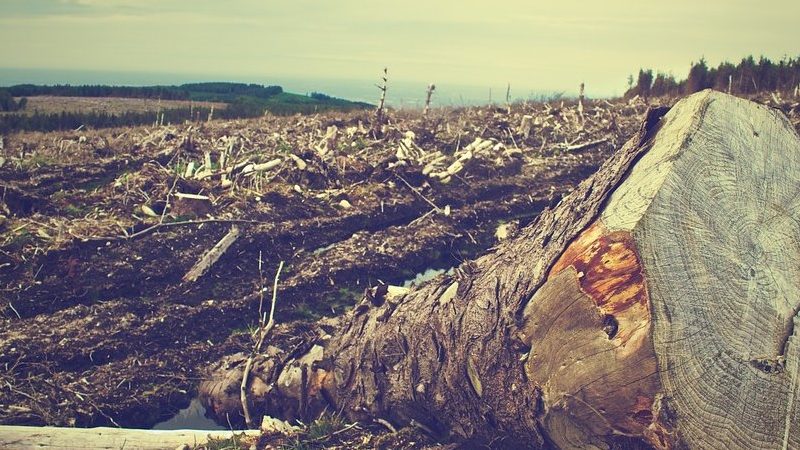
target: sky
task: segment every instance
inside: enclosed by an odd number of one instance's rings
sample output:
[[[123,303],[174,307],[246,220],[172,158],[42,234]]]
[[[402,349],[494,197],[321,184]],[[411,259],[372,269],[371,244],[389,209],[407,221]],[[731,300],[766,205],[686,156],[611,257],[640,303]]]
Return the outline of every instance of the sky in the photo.
[[[682,0],[653,1],[603,0],[514,1],[358,0],[0,0],[0,68],[168,74],[177,82],[201,78],[269,83],[273,80],[294,80],[298,86],[327,82],[330,86],[359,82],[373,90],[384,66],[389,68],[390,84],[423,87],[432,82],[456,92],[470,88],[488,97],[490,87],[495,98],[503,96],[510,83],[513,97],[523,97],[535,92],[574,91],[585,81],[588,95],[605,96],[623,93],[628,75],[645,66],[684,78],[691,62],[703,57],[713,66],[724,60],[737,61],[749,54],[777,59],[800,56],[800,1]]]

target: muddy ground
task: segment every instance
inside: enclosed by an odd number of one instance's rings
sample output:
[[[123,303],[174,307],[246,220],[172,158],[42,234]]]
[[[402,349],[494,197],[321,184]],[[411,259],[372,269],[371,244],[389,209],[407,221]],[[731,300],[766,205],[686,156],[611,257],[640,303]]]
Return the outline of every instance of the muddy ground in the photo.
[[[314,339],[314,322],[321,316],[336,316],[359,300],[366,288],[380,283],[399,284],[428,268],[449,268],[490,249],[499,239],[526,224],[592,172],[635,131],[648,109],[643,101],[625,101],[550,102],[496,107],[433,110],[427,118],[416,112],[389,112],[389,123],[376,128],[371,112],[287,117],[61,133],[24,133],[2,137],[0,168],[0,424],[150,427],[188,404],[211,363],[252,346],[250,332],[258,320],[259,291],[270,288],[279,262],[286,261],[279,285],[276,318],[279,324],[270,340],[284,348],[303,347]],[[193,283],[183,277],[235,225],[240,236],[211,268]],[[782,108],[798,126],[798,101],[767,96],[761,100]]]

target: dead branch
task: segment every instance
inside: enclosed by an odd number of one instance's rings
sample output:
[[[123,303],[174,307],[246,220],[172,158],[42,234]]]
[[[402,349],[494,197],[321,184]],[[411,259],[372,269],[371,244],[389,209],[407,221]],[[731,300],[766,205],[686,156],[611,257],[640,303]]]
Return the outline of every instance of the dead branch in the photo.
[[[510,81],[507,85],[506,98],[507,114],[511,115],[511,106],[510,87]]]
[[[373,127],[373,133],[377,138],[382,134],[381,132],[382,126],[385,121],[385,101],[387,88],[388,76],[388,68],[384,68],[384,73],[382,79],[382,85],[375,85],[381,90],[381,94],[378,107],[375,113],[375,123]]]
[[[430,108],[431,98],[433,93],[435,89],[435,84],[431,83],[428,87],[426,93],[426,97],[425,106],[423,112],[423,117],[427,117]]]
[[[164,207],[161,214],[159,219],[159,223],[163,223],[165,217],[170,205],[170,200],[180,177],[177,173],[173,182],[167,194]]]
[[[284,265],[284,261],[280,261],[274,280],[271,306],[268,319],[265,313],[262,314],[263,298],[263,278],[261,268],[262,265],[261,252],[259,252],[259,273],[262,279],[262,285],[260,289],[259,318],[259,326],[255,333],[257,338],[248,358],[244,369],[242,382],[240,390],[240,398],[245,419],[247,426],[252,428],[253,423],[248,404],[247,393],[247,387],[251,370],[255,356],[259,353],[264,341],[274,326],[274,315],[277,296],[277,288],[280,274]]]
[[[410,189],[421,198],[434,208],[438,212],[442,211],[438,206],[426,197],[420,192],[415,188],[409,184],[406,180],[399,175],[395,174],[396,177],[401,181]]]
[[[573,145],[569,146],[564,149],[567,151],[580,151],[588,149],[608,142],[608,138],[600,139],[581,144]]]
[[[246,224],[252,224],[265,225],[273,223],[263,221],[240,219],[204,219],[200,220],[191,220],[163,223],[159,223],[134,233],[115,236],[91,236],[87,237],[75,236],[85,242],[96,241],[108,241],[131,240],[154,232],[160,229],[173,227],[193,225],[200,225],[208,223]]]
[[[240,234],[239,228],[234,225],[226,235],[210,250],[186,273],[182,279],[183,282],[194,282],[208,271],[219,259],[238,238]]]

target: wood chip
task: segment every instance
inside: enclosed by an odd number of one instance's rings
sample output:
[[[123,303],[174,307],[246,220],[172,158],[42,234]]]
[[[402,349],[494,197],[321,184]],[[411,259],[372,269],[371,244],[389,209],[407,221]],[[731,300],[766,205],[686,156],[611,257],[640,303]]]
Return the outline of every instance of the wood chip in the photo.
[[[152,217],[160,217],[152,208],[147,205],[141,205],[140,210],[146,215]]]

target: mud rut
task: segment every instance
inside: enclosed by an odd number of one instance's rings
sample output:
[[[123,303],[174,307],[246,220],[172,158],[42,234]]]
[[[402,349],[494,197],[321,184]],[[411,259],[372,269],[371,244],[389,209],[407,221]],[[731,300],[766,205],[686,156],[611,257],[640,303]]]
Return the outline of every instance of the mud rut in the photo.
[[[361,298],[365,288],[382,282],[396,284],[429,267],[451,267],[492,247],[499,223],[524,224],[590,174],[634,129],[646,111],[644,104],[589,102],[581,122],[574,104],[515,105],[511,112],[491,108],[436,111],[428,120],[411,113],[395,113],[380,140],[368,135],[369,113],[280,118],[160,127],[6,136],[0,173],[0,191],[4,192],[0,222],[0,308],[0,424],[149,427],[188,403],[209,366],[224,356],[250,348],[249,326],[256,322],[259,286],[258,257],[262,252],[265,279],[271,280],[279,260],[287,261],[279,291],[277,327],[271,341],[286,349],[303,350],[313,339],[312,322],[321,315],[335,316]],[[124,236],[156,224],[161,217],[145,217],[139,208],[143,202],[158,207],[172,190],[210,195],[213,218],[252,220],[238,225],[242,235],[210,270],[195,283],[182,283],[181,278],[232,226],[225,221],[165,227],[129,240]],[[202,160],[205,152],[237,147],[243,155],[263,161],[282,156],[284,163],[257,184],[242,180],[235,190],[220,188],[218,179],[175,178],[189,160]],[[416,148],[449,156],[478,138],[492,141],[493,147],[469,161],[446,185],[425,175],[421,164],[398,157],[397,148],[412,130]],[[289,152],[308,162],[303,170],[290,164]],[[165,222],[193,219],[166,211]],[[430,203],[451,209],[449,215],[434,211]],[[602,141],[585,149],[576,147],[582,143]],[[527,121],[534,123],[527,133],[520,127]]]

